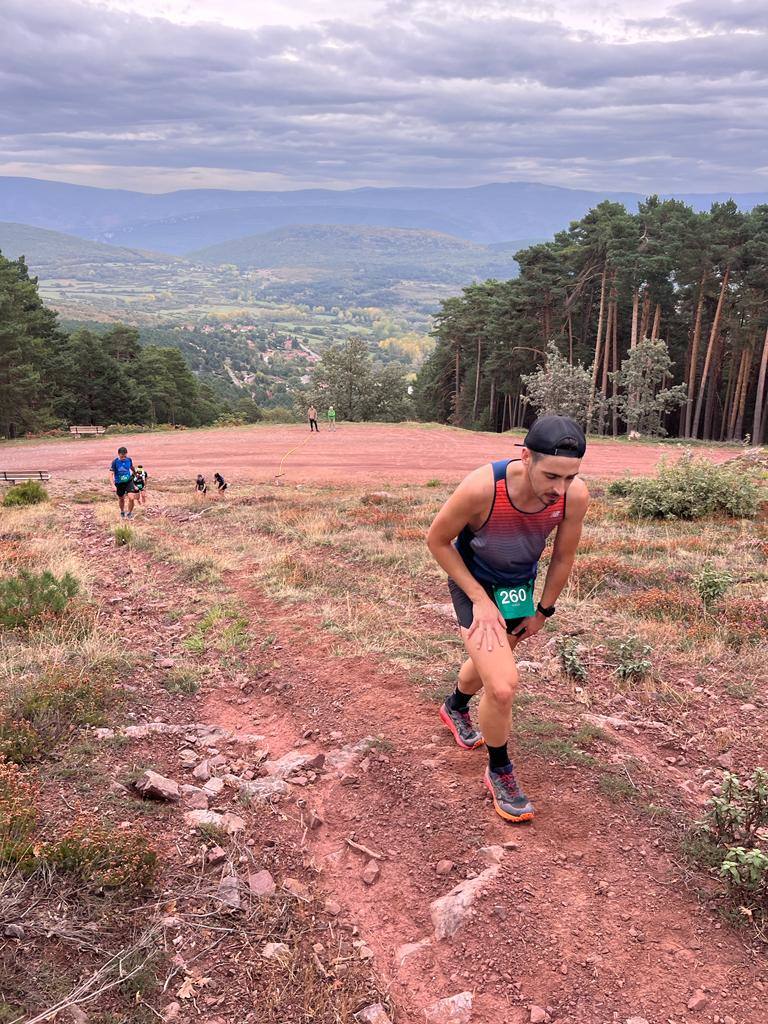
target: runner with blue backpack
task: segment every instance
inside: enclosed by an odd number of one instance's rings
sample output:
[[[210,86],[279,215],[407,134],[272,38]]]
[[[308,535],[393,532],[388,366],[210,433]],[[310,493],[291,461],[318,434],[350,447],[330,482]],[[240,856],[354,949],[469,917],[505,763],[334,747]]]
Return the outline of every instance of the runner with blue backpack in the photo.
[[[533,820],[534,807],[521,788],[508,752],[512,708],[518,681],[514,652],[518,644],[539,632],[555,611],[555,604],[571,573],[588,501],[588,491],[578,474],[587,443],[580,425],[562,416],[543,416],[532,425],[525,438],[520,459],[503,459],[481,467],[466,477],[435,517],[428,534],[428,545],[432,555],[449,576],[448,585],[468,657],[460,668],[456,689],[442,705],[438,714],[460,748],[470,751],[485,744],[489,756],[484,781],[491,794],[496,812],[505,820],[516,823]],[[539,563],[549,534],[557,531],[542,592],[537,603],[533,592]],[[473,725],[469,710],[470,698],[482,690],[478,730]]]
[[[110,472],[113,477],[119,504],[121,518],[133,518],[134,498],[135,490],[133,461],[128,455],[126,447],[121,446],[118,450],[117,456],[110,465]],[[128,508],[126,513],[126,496]]]

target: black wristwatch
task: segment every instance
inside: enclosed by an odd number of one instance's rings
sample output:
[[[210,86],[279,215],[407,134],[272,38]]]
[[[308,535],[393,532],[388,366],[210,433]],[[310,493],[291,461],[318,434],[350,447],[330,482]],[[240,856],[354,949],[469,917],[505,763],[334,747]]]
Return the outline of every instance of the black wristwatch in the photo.
[[[556,610],[556,606],[554,605],[548,608],[542,606],[541,602],[538,602],[536,610],[546,618],[549,618],[554,615]]]

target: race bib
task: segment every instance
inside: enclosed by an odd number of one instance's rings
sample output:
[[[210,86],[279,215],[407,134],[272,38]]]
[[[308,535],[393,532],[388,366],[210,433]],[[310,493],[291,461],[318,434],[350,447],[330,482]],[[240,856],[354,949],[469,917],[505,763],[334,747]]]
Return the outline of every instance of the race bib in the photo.
[[[528,617],[533,615],[535,611],[534,604],[534,581],[530,579],[528,583],[509,586],[496,586],[493,591],[495,602],[505,620],[509,620]]]

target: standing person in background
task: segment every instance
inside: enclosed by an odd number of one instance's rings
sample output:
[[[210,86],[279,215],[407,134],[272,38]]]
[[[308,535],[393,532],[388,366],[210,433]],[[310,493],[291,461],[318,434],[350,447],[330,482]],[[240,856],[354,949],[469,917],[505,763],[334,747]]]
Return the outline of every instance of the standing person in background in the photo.
[[[139,505],[146,505],[146,487],[148,474],[141,464],[133,469],[133,481],[136,493],[136,503]]]
[[[217,471],[214,475],[214,482],[216,483],[217,489],[219,493],[223,493],[227,489],[228,485],[221,474]]]
[[[311,433],[313,430],[319,433],[319,429],[317,419],[317,410],[314,405],[310,405],[308,412],[308,417]]]
[[[112,474],[119,503],[121,518],[132,518],[133,514],[135,489],[133,481],[133,461],[128,455],[126,447],[122,446],[118,450],[117,456],[110,465],[110,473]],[[126,510],[126,495],[127,497],[127,513]]]
[[[330,405],[327,412],[327,418],[330,431],[335,429],[336,416],[336,412],[334,406]]]

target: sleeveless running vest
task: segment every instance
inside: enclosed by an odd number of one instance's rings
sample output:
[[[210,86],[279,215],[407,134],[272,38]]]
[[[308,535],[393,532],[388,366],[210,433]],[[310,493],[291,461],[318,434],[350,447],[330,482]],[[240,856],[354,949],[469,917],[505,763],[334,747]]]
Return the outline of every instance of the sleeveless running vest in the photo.
[[[563,520],[565,513],[565,494],[554,503],[535,513],[526,513],[516,508],[509,497],[506,481],[507,467],[513,459],[493,461],[494,494],[490,512],[485,522],[475,533],[466,525],[456,540],[456,547],[468,569],[477,580],[496,586],[523,584],[535,578],[539,560],[549,535]]]

